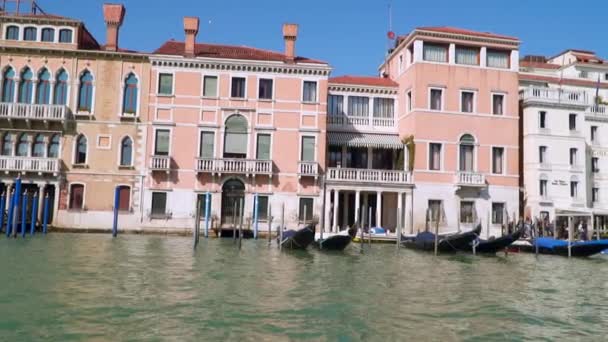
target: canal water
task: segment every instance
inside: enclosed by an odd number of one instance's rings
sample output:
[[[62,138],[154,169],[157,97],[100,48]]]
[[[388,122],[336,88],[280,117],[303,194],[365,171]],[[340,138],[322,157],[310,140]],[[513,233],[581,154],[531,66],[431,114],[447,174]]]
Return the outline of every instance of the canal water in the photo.
[[[113,240],[109,235],[51,234],[45,237],[11,240],[0,237],[0,341],[222,341],[304,340],[323,341],[437,341],[569,340],[604,341],[608,335],[608,258],[602,256],[584,260],[569,260],[559,257],[518,254],[484,257],[461,255],[435,257],[408,250],[396,251],[395,247],[375,245],[361,253],[356,244],[343,253],[322,253],[318,251],[282,252],[265,241],[244,241],[240,251],[228,240],[202,240],[197,251],[193,252],[191,239],[177,237],[122,235]]]

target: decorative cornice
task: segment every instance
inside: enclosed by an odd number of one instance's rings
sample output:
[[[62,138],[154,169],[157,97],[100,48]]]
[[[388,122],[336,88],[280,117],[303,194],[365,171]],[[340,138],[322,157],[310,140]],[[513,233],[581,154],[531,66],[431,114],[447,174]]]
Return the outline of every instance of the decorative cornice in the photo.
[[[97,59],[131,60],[147,61],[149,56],[139,53],[117,52],[102,50],[76,50],[78,49],[71,50],[67,49],[63,50],[57,49],[48,49],[17,46],[0,46],[0,53],[24,55],[30,56],[35,55],[42,57],[73,57]]]
[[[364,93],[378,94],[389,95],[397,95],[399,90],[395,88],[383,87],[379,87],[349,84],[329,84],[329,91],[345,92]]]
[[[82,23],[79,21],[74,19],[66,18],[59,18],[44,16],[45,15],[27,17],[7,15],[0,15],[0,23],[7,24],[13,23],[26,24],[36,24],[61,25],[68,26],[77,27]]]
[[[454,39],[474,42],[494,44],[507,45],[517,48],[519,47],[520,43],[519,41],[508,39],[485,37],[456,33],[447,33],[430,31],[420,30],[415,30],[414,34],[409,37],[408,42],[413,37],[417,35],[428,37],[446,39]]]

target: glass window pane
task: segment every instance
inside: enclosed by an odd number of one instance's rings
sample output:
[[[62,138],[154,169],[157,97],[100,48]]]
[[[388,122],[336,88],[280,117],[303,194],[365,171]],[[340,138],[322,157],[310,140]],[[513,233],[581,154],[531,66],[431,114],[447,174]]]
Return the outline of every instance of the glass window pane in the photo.
[[[258,203],[258,220],[267,220],[268,218],[268,196],[259,196],[257,197]]]
[[[498,68],[509,68],[509,60],[510,52],[506,51],[487,50],[486,56],[487,62],[487,67]]]
[[[361,117],[365,117],[369,116],[369,97],[352,96],[348,96],[348,115],[351,116]]]
[[[455,52],[455,60],[456,64],[473,65],[479,65],[479,50],[475,48],[460,47],[456,47]]]
[[[387,98],[374,98],[374,111],[373,116],[379,118],[393,118],[394,114],[394,100]]]
[[[121,144],[121,166],[131,166],[132,164],[132,141],[131,139],[127,137],[128,138],[124,138]]]
[[[159,84],[158,93],[162,95],[172,95],[173,93],[173,75],[171,74],[161,74],[163,73],[159,74]]]
[[[59,42],[62,43],[72,43],[72,31],[68,29],[61,29],[59,33]]]
[[[301,160],[304,161],[314,161],[315,159],[315,137],[302,137],[302,149]]]
[[[233,77],[232,80],[231,93],[231,97],[234,98],[243,98],[245,97],[245,93],[246,79],[241,77]]]
[[[268,134],[259,134],[257,138],[257,159],[262,160],[269,160],[270,158],[270,150],[271,136]]]
[[[313,81],[304,81],[303,86],[303,101],[306,102],[316,102],[317,100],[317,82]]]
[[[170,135],[170,131],[168,130],[156,130],[155,148],[155,152],[154,155],[161,156],[168,156],[169,154]]]
[[[425,61],[442,62],[447,62],[447,52],[448,50],[446,46],[441,45],[437,45],[426,43],[423,46],[423,58]]]
[[[213,158],[214,154],[214,132],[201,132],[201,136],[200,157],[209,159]]]
[[[504,95],[498,94],[494,94],[493,97],[493,114],[496,115],[503,115],[504,107]]]
[[[271,79],[260,79],[259,84],[259,99],[272,99],[273,97],[273,80]]]
[[[205,76],[204,79],[204,85],[203,96],[208,97],[217,97],[217,77],[215,76]]]
[[[329,95],[328,98],[328,109],[329,115],[343,115],[344,113],[344,97],[341,95]]]

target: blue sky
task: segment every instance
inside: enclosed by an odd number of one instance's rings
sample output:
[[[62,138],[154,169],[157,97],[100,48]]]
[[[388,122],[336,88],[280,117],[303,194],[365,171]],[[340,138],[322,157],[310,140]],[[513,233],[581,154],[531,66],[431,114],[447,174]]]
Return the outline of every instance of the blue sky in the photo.
[[[374,75],[385,54],[387,45],[386,34],[388,27],[388,0],[308,0],[304,1],[282,0],[153,0],[110,0],[124,3],[128,11],[119,42],[122,47],[151,52],[169,38],[183,40],[183,15],[199,16],[202,22],[197,41],[251,46],[282,51],[281,25],[286,21],[300,24],[300,33],[296,47],[298,55],[328,61],[334,68],[333,75],[351,74]],[[515,0],[511,1],[465,0],[443,0],[421,1],[392,0],[393,30],[398,34],[403,34],[418,26],[452,26],[517,36],[522,40],[521,55],[530,54],[553,55],[566,48],[592,49],[602,57],[608,58],[608,46],[605,35],[608,27],[605,17],[608,6],[607,0],[590,0],[574,2],[562,0],[542,1]],[[105,40],[105,35],[102,11],[103,0],[37,0],[46,12],[81,19],[102,44]]]

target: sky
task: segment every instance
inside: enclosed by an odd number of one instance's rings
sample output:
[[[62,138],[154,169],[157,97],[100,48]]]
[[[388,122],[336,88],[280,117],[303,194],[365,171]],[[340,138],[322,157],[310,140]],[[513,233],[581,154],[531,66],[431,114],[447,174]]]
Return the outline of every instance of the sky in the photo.
[[[590,0],[575,2],[563,0],[518,0],[506,1],[484,0],[435,0],[431,1],[391,0],[308,0],[304,1],[280,0],[110,0],[110,2],[123,3],[127,9],[124,25],[121,29],[119,46],[146,52],[153,51],[168,39],[184,40],[182,16],[198,16],[201,20],[197,42],[243,45],[272,50],[283,51],[281,25],[289,21],[300,25],[296,49],[297,55],[328,61],[334,69],[331,75],[376,75],[387,49],[387,33],[389,25],[388,2],[392,3],[392,30],[399,35],[421,26],[452,26],[519,37],[522,42],[520,55],[532,54],[552,56],[568,48],[575,48],[596,51],[600,57],[608,58],[608,46],[605,42],[608,23],[605,18],[608,5],[607,0]],[[101,44],[105,43],[105,27],[102,10],[103,0],[37,0],[40,6],[48,13],[66,16],[82,20]]]

